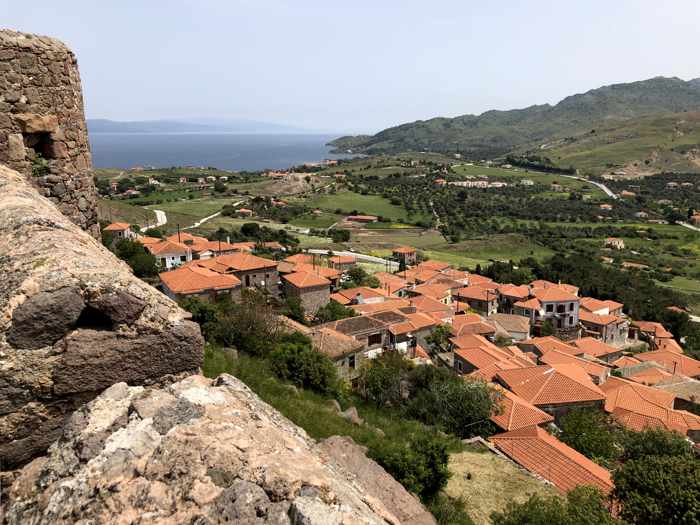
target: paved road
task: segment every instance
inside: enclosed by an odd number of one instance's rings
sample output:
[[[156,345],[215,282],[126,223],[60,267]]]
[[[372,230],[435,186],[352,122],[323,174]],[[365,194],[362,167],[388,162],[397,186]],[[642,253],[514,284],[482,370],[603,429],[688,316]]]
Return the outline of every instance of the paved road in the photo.
[[[196,228],[198,227],[205,222],[206,222],[220,215],[221,215],[221,211],[220,211],[208,216],[203,218],[199,220],[193,224],[189,226],[182,228],[182,230],[186,230]]]
[[[678,222],[677,224],[691,230],[698,232],[700,232],[700,228],[684,222]]]
[[[577,180],[591,184],[599,188],[604,192],[610,197],[615,200],[619,198],[616,194],[605,185],[601,183],[590,180],[585,178],[569,175],[561,175],[561,176]]]
[[[387,265],[390,271],[398,270],[399,265],[398,262],[385,259],[373,256],[350,251],[341,251],[333,250],[334,255],[349,256],[354,256],[357,260],[361,261]],[[329,250],[315,249],[308,249],[307,252],[313,254],[319,254],[323,255],[327,254]]]

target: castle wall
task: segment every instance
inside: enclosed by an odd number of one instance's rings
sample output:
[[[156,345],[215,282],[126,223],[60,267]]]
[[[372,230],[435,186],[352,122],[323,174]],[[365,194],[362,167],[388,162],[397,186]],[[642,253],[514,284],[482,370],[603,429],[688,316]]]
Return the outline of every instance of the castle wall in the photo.
[[[91,174],[91,159],[77,61],[74,54],[59,40],[0,29],[0,162],[21,173],[37,187],[42,195],[53,201],[61,212],[82,228],[88,230],[94,235],[100,234],[97,219],[97,196]]]

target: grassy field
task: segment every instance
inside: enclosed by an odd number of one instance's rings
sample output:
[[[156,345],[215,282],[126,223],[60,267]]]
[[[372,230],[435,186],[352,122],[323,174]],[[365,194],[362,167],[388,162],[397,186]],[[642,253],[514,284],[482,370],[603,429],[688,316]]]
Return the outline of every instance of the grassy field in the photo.
[[[344,216],[326,212],[321,213],[323,214],[317,215],[310,213],[295,218],[289,223],[295,226],[307,228],[323,229],[328,228],[334,224],[342,220]]]
[[[98,216],[100,220],[111,222],[126,222],[132,224],[145,225],[155,222],[155,214],[150,210],[141,207],[128,204],[126,201],[105,199],[100,198],[98,202]]]
[[[405,222],[425,219],[425,217],[418,215],[409,216],[406,210],[401,206],[392,205],[387,199],[377,195],[362,195],[358,193],[347,191],[342,191],[335,194],[314,195],[304,201],[309,206],[333,212],[339,208],[344,214],[348,214],[352,211],[356,211],[360,213],[385,217],[393,221],[400,222]]]
[[[163,210],[166,214],[175,213],[182,215],[191,216],[196,219],[200,219],[220,211],[225,204],[232,204],[242,199],[228,197],[226,198],[210,198],[185,200],[149,205],[147,208]]]
[[[504,510],[508,501],[512,500],[522,503],[535,494],[543,497],[557,495],[555,489],[525,472],[510,461],[484,449],[468,446],[466,450],[451,455],[449,465],[452,476],[445,491],[452,498],[462,498],[466,503],[467,510],[476,525],[491,523],[489,517],[492,512]]]

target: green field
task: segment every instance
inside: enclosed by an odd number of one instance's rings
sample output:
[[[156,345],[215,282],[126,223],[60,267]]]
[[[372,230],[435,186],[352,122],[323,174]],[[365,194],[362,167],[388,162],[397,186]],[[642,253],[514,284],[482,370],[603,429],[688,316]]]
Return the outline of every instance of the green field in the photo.
[[[105,199],[101,197],[98,201],[98,216],[100,220],[110,222],[126,222],[132,224],[145,225],[155,222],[155,214],[151,211],[141,207],[128,204],[128,201]]]
[[[381,216],[397,222],[407,222],[425,219],[423,215],[409,215],[405,209],[401,206],[392,205],[387,199],[377,195],[362,195],[358,193],[347,191],[342,191],[335,194],[324,194],[314,195],[303,201],[309,206],[333,212],[339,208],[344,214],[348,214],[352,211],[356,211],[361,214]]]
[[[334,213],[323,212],[322,214],[316,215],[312,213],[308,213],[295,218],[289,224],[300,227],[318,229],[325,229],[342,220],[344,216],[333,214]]]

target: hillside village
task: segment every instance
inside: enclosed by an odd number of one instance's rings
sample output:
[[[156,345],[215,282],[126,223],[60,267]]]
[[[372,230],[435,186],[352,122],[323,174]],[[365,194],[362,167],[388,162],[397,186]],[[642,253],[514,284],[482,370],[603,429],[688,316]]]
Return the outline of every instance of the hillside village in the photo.
[[[517,286],[458,269],[438,260],[421,260],[419,251],[407,246],[395,247],[392,259],[401,268],[394,273],[376,272],[371,286],[349,286],[350,275],[359,262],[351,255],[297,253],[289,256],[278,242],[264,247],[253,242],[235,243],[212,241],[186,233],[174,234],[162,240],[136,235],[126,225],[112,224],[105,229],[136,238],[168,269],[160,274],[161,287],[168,296],[179,301],[194,297],[207,302],[239,301],[244,290],[254,289],[271,298],[299,300],[306,317],[298,322],[284,317],[285,325],[310,337],[316,350],[333,360],[340,377],[355,387],[363,365],[385,353],[396,352],[418,365],[449,368],[463,378],[483,380],[502,393],[500,405],[490,419],[502,431],[490,437],[491,446],[564,493],[582,484],[596,486],[608,494],[613,487],[610,473],[545,430],[574,409],[592,408],[611,415],[623,426],[633,431],[661,428],[680,433],[692,442],[700,442],[700,362],[684,354],[681,346],[661,323],[628,318],[624,303],[580,296],[577,286],[540,280]],[[352,310],[350,317],[318,324],[314,314],[331,302]],[[266,258],[256,255],[257,250],[265,250]]]

